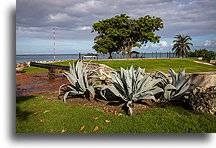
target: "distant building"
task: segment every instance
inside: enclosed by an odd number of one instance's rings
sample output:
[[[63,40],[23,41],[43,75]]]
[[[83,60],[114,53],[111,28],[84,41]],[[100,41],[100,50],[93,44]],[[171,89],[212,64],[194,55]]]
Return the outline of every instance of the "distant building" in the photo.
[[[136,55],[136,59],[140,53],[136,51],[132,51],[131,53],[130,51],[130,58],[132,55]]]
[[[86,53],[83,57],[83,59],[98,59],[98,54],[88,53],[87,55]]]

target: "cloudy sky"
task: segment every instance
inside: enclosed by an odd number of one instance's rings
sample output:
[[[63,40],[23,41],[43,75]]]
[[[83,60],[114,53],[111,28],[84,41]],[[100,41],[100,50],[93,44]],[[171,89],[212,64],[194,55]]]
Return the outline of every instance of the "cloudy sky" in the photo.
[[[91,33],[91,28],[92,24],[100,20],[112,17],[121,14],[126,14],[132,18],[136,19],[147,15],[159,17],[163,20],[164,28],[155,33],[161,36],[160,43],[154,44],[149,43],[145,46],[139,49],[133,49],[142,52],[156,52],[154,51],[162,52],[171,51],[173,38],[177,34],[184,34],[192,37],[194,46],[191,49],[198,49],[205,48],[211,50],[215,49],[216,45],[216,40],[215,36],[216,32],[215,15],[215,0],[17,0],[16,13],[16,46],[17,54],[37,54],[44,53],[49,54],[53,53],[53,27],[56,27],[56,53],[77,53],[79,52],[84,53],[95,52],[92,48],[94,43],[93,40],[96,35],[95,33]]]

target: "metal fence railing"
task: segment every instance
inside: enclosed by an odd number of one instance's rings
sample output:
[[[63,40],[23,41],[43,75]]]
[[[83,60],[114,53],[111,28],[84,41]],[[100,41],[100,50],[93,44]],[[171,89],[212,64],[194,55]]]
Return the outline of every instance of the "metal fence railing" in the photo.
[[[142,52],[142,53],[137,54],[133,54],[129,57],[132,58],[156,58],[154,59],[161,58],[175,58],[179,57],[174,54],[176,53],[170,52],[156,52],[146,53]],[[112,59],[126,59],[128,58],[128,54],[127,53],[124,57],[121,53],[112,53]],[[105,54],[99,53],[100,54],[96,54],[98,55],[97,59],[107,59],[111,56],[109,54]],[[94,59],[97,57],[92,57],[92,59]],[[81,55],[82,57],[85,55]],[[90,56],[89,58],[91,58]]]

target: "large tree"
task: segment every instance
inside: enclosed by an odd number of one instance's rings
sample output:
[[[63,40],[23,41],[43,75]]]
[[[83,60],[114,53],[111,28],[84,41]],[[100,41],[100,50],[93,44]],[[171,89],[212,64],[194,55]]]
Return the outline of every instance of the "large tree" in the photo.
[[[173,45],[172,52],[173,50],[175,54],[180,57],[181,56],[183,57],[188,55],[190,50],[190,46],[192,46],[194,45],[190,42],[188,41],[192,41],[192,38],[190,36],[186,35],[179,35],[181,34],[177,35],[173,38],[177,38],[173,41]]]
[[[93,49],[94,49],[98,52],[107,54],[108,52],[110,56],[109,57],[111,60],[112,58],[112,52],[118,51],[119,47],[118,48],[118,44],[117,42],[112,40],[111,38],[104,36],[105,37],[101,37],[101,38],[96,40],[95,42],[95,46],[94,44]]]
[[[130,19],[130,17],[125,14],[121,14],[109,19],[102,20],[92,25],[92,32],[96,32],[99,34],[94,38],[95,44],[93,48],[100,52],[107,53],[102,51],[106,51],[112,52],[117,51],[121,51],[123,55],[125,55],[127,51],[129,56],[131,54],[130,53],[133,47],[140,47],[148,42],[152,42],[154,43],[159,42],[160,36],[156,36],[154,32],[157,31],[161,28],[163,28],[163,24],[161,19],[159,18],[152,17],[148,16],[142,17],[136,20],[134,19]],[[109,39],[109,45],[113,45],[111,46],[102,45],[101,43],[102,43],[103,41]],[[107,49],[101,50],[97,50],[105,47],[106,46]]]

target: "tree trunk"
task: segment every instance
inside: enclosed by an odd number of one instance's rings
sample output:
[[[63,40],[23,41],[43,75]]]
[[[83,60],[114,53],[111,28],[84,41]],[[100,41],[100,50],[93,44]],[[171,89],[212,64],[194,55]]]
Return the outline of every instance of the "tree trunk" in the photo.
[[[109,52],[109,55],[111,55],[107,58],[112,59],[112,52]]]
[[[127,48],[128,55],[128,58],[131,58],[131,53],[133,45],[132,44],[128,46],[130,47]]]
[[[122,53],[123,59],[125,57],[126,53],[126,49],[124,48],[122,49]]]

